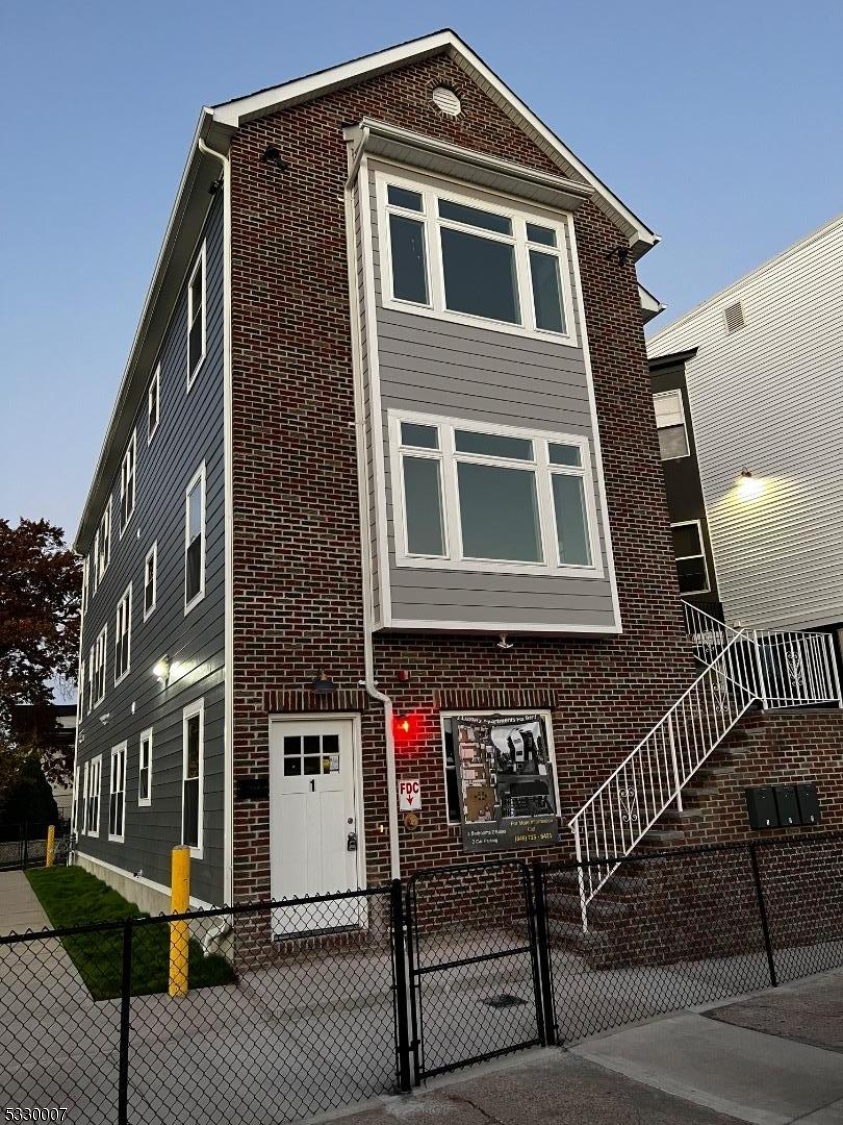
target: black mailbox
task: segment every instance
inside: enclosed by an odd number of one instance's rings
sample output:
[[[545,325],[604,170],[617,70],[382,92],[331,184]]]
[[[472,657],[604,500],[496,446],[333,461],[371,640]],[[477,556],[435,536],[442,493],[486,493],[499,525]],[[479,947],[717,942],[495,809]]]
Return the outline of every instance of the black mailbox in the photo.
[[[820,824],[821,816],[816,784],[811,783],[796,784],[796,793],[801,823],[805,825]]]
[[[796,794],[796,787],[792,785],[780,785],[773,788],[780,827],[787,827],[801,824],[800,812]]]
[[[751,829],[761,829],[779,826],[779,818],[772,788],[767,787],[746,788],[745,794]]]

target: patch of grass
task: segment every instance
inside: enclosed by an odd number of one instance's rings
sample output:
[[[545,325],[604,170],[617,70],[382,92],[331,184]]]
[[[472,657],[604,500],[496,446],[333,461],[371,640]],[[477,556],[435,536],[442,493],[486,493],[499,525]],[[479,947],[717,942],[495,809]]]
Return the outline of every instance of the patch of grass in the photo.
[[[53,926],[60,928],[146,917],[138,908],[87,871],[75,866],[33,869],[25,873]],[[123,929],[65,936],[61,941],[95,1000],[110,999],[121,996],[122,982]],[[132,995],[144,995],[167,991],[169,966],[169,923],[160,923],[133,928],[131,985]],[[230,983],[235,979],[233,969],[223,957],[216,955],[205,957],[199,943],[191,938],[189,950],[189,984],[191,989]]]

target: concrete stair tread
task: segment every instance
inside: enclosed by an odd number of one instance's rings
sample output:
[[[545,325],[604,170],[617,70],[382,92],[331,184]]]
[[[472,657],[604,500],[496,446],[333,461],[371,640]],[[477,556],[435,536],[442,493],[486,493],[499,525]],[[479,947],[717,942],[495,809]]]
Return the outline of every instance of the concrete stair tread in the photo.
[[[613,898],[606,893],[611,883],[611,878],[588,906],[589,919],[595,920],[621,917],[629,913],[632,906],[632,901]],[[578,894],[563,894],[549,891],[546,897],[550,915],[562,919],[578,919],[581,915],[581,902]]]

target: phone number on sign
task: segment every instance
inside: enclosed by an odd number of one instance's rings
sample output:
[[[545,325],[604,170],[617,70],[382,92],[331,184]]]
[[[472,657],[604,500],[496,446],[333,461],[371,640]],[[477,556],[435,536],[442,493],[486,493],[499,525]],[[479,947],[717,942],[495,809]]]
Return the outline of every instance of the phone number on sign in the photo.
[[[5,1120],[13,1122],[59,1122],[64,1120],[68,1111],[67,1107],[6,1107],[5,1112]]]

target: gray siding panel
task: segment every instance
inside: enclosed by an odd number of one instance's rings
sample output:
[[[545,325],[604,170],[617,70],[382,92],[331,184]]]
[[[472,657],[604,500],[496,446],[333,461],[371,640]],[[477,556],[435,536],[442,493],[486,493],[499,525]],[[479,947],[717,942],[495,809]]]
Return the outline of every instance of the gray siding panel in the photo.
[[[80,851],[169,887],[171,850],[181,839],[182,709],[204,697],[205,713],[204,858],[192,862],[191,893],[200,900],[223,901],[224,713],[224,511],[223,360],[223,200],[219,194],[206,223],[207,315],[206,356],[189,394],[186,389],[186,294],[179,300],[161,350],[160,424],[151,444],[147,444],[146,397],[137,415],[136,507],[123,537],[119,535],[119,478],[112,483],[112,557],[97,593],[91,598],[84,623],[82,644],[87,666],[87,652],[104,624],[109,624],[105,698],[81,723],[78,759],[80,793],[85,761],[103,754],[99,836],[79,836]],[[184,617],[185,487],[204,459],[206,466],[206,591],[204,599]],[[107,841],[110,749],[127,740],[126,821],[125,844]],[[117,686],[113,685],[116,604],[131,581],[133,589],[130,673]],[[139,735],[150,726],[153,730],[152,806],[138,806]],[[143,572],[146,553],[157,540],[157,606],[146,622],[143,618]],[[152,667],[165,652],[172,659],[175,675],[166,689],[152,676]]]

